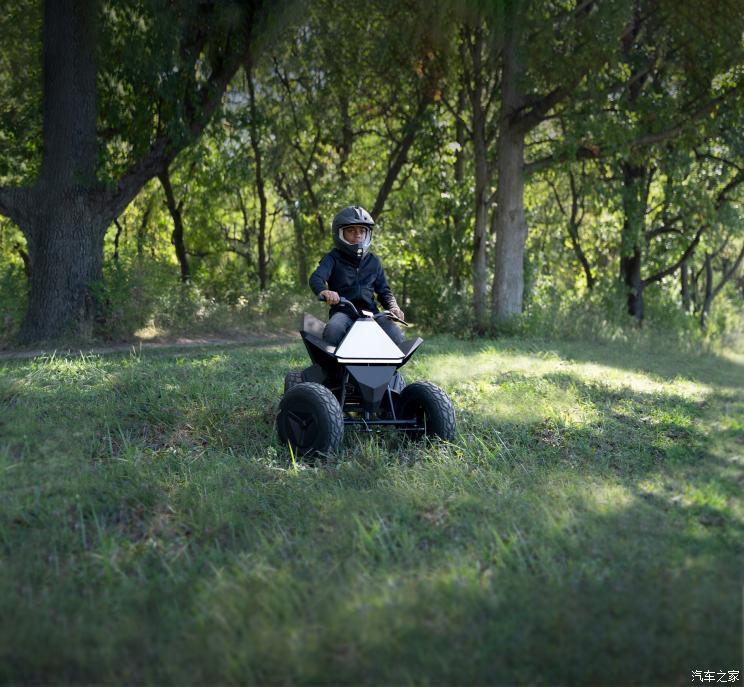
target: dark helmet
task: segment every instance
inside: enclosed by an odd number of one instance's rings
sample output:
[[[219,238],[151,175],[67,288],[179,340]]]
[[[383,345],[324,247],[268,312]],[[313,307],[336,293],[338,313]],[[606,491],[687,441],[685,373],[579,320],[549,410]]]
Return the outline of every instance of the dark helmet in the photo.
[[[372,232],[375,225],[374,221],[368,212],[363,208],[359,206],[350,206],[340,211],[334,218],[331,231],[334,244],[337,248],[347,255],[359,259],[363,258],[368,252],[372,242]],[[343,236],[343,228],[351,226],[364,226],[367,230],[364,240],[361,243],[355,244],[348,243]]]

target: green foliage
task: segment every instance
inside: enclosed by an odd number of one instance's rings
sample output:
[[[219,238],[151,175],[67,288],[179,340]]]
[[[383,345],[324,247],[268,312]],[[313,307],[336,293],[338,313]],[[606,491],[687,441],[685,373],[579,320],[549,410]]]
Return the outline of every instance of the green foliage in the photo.
[[[162,316],[164,307],[169,310],[179,305],[178,285],[170,265],[156,262],[135,259],[127,262],[115,262],[107,266],[102,283],[96,285],[94,293],[99,304],[100,310],[97,320],[97,335],[105,340],[120,340],[130,338],[133,333],[152,323],[154,319]],[[188,320],[194,320],[192,311]]]
[[[41,102],[39,86],[41,82],[41,27],[42,3],[23,0],[9,0],[3,3],[3,9],[0,13],[0,34],[2,45],[0,52],[0,186],[10,183],[27,183],[36,176],[40,162],[41,120]]]
[[[472,342],[430,339],[407,369],[407,380],[430,379],[445,387],[455,402],[460,432],[452,444],[408,444],[394,436],[349,434],[339,455],[312,464],[294,464],[273,437],[274,412],[284,372],[304,364],[306,356],[297,340],[251,347],[132,352],[113,356],[51,356],[0,364],[0,615],[0,679],[5,682],[271,683],[448,682],[482,684],[627,682],[630,665],[636,681],[647,684],[684,682],[698,666],[735,666],[739,656],[741,530],[744,526],[736,445],[742,426],[742,368],[736,357],[683,353],[664,342],[569,343],[521,338]]]
[[[471,329],[474,190],[473,112],[466,93],[474,65],[460,34],[465,27],[483,32],[487,77],[481,93],[487,106],[488,164],[495,169],[498,146],[501,52],[509,6],[503,3],[344,2],[323,0],[277,12],[282,28],[260,23],[249,71],[242,70],[229,86],[221,111],[198,141],[191,141],[188,124],[209,77],[243,12],[238,2],[217,3],[202,29],[198,2],[102,2],[99,74],[100,181],[111,184],[163,133],[176,144],[191,142],[168,167],[183,220],[191,285],[180,290],[172,242],[173,223],[157,184],[149,184],[118,219],[121,232],[113,226],[107,235],[99,331],[107,339],[125,338],[145,324],[171,330],[246,318],[262,287],[291,301],[330,244],[328,228],[335,211],[350,202],[373,206],[394,163],[402,163],[380,215],[373,250],[382,257],[390,283],[410,318],[428,328],[468,335]],[[663,3],[633,16],[629,4],[612,1],[585,13],[564,2],[523,3],[518,6],[522,89],[528,103],[570,83],[570,92],[526,138],[526,163],[540,171],[526,177],[525,202],[528,225],[524,321],[511,323],[507,329],[571,336],[578,330],[632,332],[635,325],[621,313],[620,258],[639,248],[648,328],[675,328],[680,338],[698,338],[692,324],[707,319],[707,337],[721,337],[739,328],[741,288],[734,266],[744,243],[740,175],[743,170],[740,17],[723,11],[707,15],[689,1]],[[0,20],[0,35],[7,38],[0,62],[0,184],[31,182],[37,169],[41,122],[40,75],[40,4],[16,0]],[[8,340],[24,304],[14,228],[0,226],[0,265],[15,265],[5,278],[1,311]],[[678,261],[699,234],[698,243],[687,261],[690,294],[682,301],[678,269],[661,281],[653,279]],[[490,179],[489,223],[493,226],[497,178]],[[416,134],[403,160],[395,158],[409,132]],[[487,259],[493,263],[495,235],[487,235]],[[716,294],[706,307],[707,287]],[[193,44],[181,39],[193,29]]]
[[[24,315],[26,306],[26,278],[21,265],[14,261],[7,261],[0,259],[0,345],[9,345],[18,331]]]

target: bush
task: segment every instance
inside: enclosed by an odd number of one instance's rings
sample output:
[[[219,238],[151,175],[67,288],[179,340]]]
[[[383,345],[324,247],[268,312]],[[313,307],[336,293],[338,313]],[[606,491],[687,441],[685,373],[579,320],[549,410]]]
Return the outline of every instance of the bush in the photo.
[[[105,265],[103,280],[92,289],[99,305],[95,335],[105,340],[118,340],[130,338],[134,332],[151,323],[155,315],[169,296],[176,278],[170,265],[136,258],[130,261],[111,262]]]
[[[25,313],[27,302],[27,281],[22,265],[15,262],[3,261],[0,257],[0,344],[7,344],[14,340],[18,333]]]

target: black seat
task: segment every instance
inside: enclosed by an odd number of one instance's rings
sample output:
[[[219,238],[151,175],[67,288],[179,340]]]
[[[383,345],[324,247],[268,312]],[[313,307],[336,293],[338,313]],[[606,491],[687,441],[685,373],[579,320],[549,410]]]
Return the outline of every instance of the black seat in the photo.
[[[323,340],[323,332],[326,324],[314,316],[304,312],[302,319],[300,332],[304,339],[327,354],[334,355],[337,348],[330,345]]]
[[[309,334],[322,339],[323,332],[326,324],[316,317],[307,313],[303,313],[300,331],[304,333]]]

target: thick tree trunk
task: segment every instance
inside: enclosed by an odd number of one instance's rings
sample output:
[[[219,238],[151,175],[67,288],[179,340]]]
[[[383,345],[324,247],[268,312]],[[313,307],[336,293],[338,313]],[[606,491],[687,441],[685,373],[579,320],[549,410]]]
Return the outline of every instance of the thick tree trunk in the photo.
[[[644,316],[644,306],[643,299],[644,283],[641,275],[642,261],[641,241],[645,220],[648,192],[648,171],[644,166],[623,162],[623,206],[624,216],[623,220],[620,268],[621,278],[627,289],[627,306],[628,314],[635,318],[640,325]]]
[[[627,288],[627,302],[628,314],[634,317],[640,325],[644,317],[644,303],[643,296],[644,286],[641,274],[641,269],[642,261],[640,247],[634,246],[632,254],[621,256],[621,271],[624,283]]]
[[[525,244],[527,236],[527,225],[524,210],[524,161],[525,127],[515,121],[516,115],[522,105],[523,99],[518,89],[520,70],[516,46],[515,28],[507,31],[503,52],[501,114],[498,147],[498,182],[495,224],[496,238],[492,295],[492,319],[495,324],[521,314],[523,305]]]
[[[21,227],[28,243],[30,268],[29,297],[26,316],[19,336],[22,342],[43,341],[67,336],[91,338],[96,310],[91,287],[102,279],[103,240],[110,219],[90,206],[84,194],[67,194],[62,197],[47,196],[39,201],[35,212]]]
[[[96,184],[96,67],[95,63],[97,2],[93,0],[47,0],[44,7],[43,112],[44,117],[42,166],[38,182],[28,193],[26,206],[18,223],[28,243],[30,273],[28,309],[19,336],[24,343],[67,336],[91,336],[95,309],[91,286],[101,279],[104,234],[113,219],[91,196]]]

